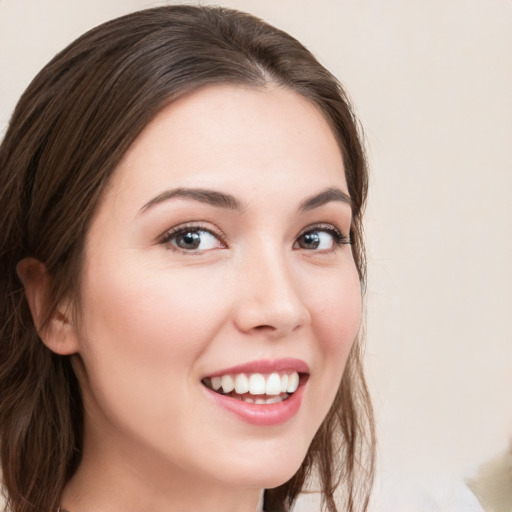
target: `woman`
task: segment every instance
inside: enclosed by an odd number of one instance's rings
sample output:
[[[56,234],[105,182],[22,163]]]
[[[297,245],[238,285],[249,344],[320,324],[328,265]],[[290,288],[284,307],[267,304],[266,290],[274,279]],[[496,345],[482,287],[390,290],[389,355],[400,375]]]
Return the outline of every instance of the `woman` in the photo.
[[[359,331],[364,270],[361,217],[366,195],[367,174],[356,122],[340,85],[295,39],[249,15],[220,8],[169,6],[133,13],[91,30],[53,59],[32,82],[16,108],[0,150],[2,220],[1,263],[2,272],[0,426],[3,476],[10,510],[15,512],[68,510],[72,512],[130,510],[286,511],[316,473],[326,510],[366,510],[373,471],[372,414],[362,371]],[[340,486],[344,508],[337,508],[333,492]]]

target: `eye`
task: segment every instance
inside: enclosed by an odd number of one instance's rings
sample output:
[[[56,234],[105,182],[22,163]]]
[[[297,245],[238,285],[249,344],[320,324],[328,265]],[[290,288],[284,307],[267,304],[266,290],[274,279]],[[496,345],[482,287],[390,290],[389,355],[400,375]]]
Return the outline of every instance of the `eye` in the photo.
[[[176,249],[188,252],[202,252],[225,247],[219,236],[208,229],[198,226],[186,226],[176,228],[165,234],[161,242],[161,243],[169,246],[173,249]]]
[[[351,243],[349,236],[343,236],[338,229],[331,225],[325,226],[317,226],[308,229],[300,234],[295,243],[294,248],[316,251],[322,251],[327,252],[335,250],[337,246]]]
[[[312,231],[303,234],[298,238],[297,243],[298,246],[303,249],[314,250],[328,250],[333,248],[334,242],[332,234],[325,231]]]

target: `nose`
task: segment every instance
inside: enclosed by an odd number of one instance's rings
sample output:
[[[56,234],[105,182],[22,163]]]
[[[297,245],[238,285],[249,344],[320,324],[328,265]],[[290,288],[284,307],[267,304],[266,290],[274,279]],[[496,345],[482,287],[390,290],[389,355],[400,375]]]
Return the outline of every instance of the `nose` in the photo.
[[[274,338],[282,337],[294,331],[311,323],[311,315],[300,289],[300,284],[291,271],[285,257],[269,251],[266,255],[260,253],[245,264],[241,270],[238,279],[234,319],[235,323],[239,330],[245,333],[260,332]]]

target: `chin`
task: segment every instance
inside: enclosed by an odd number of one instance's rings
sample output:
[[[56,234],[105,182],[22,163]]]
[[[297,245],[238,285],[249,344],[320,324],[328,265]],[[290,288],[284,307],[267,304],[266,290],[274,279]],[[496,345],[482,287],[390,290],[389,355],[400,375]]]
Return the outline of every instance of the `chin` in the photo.
[[[238,461],[237,468],[233,468],[224,476],[232,481],[235,474],[236,480],[235,485],[242,487],[271,488],[279,487],[291,479],[297,472],[300,468],[308,450],[299,449],[299,446],[291,446],[284,450],[269,450],[268,455],[264,455],[261,451],[258,455],[251,458],[247,457],[244,461]]]
[[[252,474],[250,475],[238,475],[237,482],[230,481],[231,487],[234,483],[236,487],[245,488],[250,488],[269,489],[276,488],[284,484],[292,478],[296,474],[300,467],[300,463],[298,466],[291,468],[277,468],[278,464],[274,464],[274,467],[267,467],[261,470],[259,475]]]

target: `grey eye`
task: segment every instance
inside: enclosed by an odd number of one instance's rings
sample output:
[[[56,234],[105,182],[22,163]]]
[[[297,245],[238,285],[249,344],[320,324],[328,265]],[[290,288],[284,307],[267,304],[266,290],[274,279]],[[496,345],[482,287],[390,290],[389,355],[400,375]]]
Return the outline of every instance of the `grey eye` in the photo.
[[[216,248],[221,247],[221,244],[215,235],[206,230],[200,229],[189,229],[179,232],[168,239],[168,243],[177,247],[183,250],[198,251],[204,251]]]
[[[303,249],[310,250],[328,250],[333,248],[335,244],[335,240],[334,236],[331,232],[324,230],[316,230],[312,231],[309,231],[299,236],[296,243],[297,246]]]

